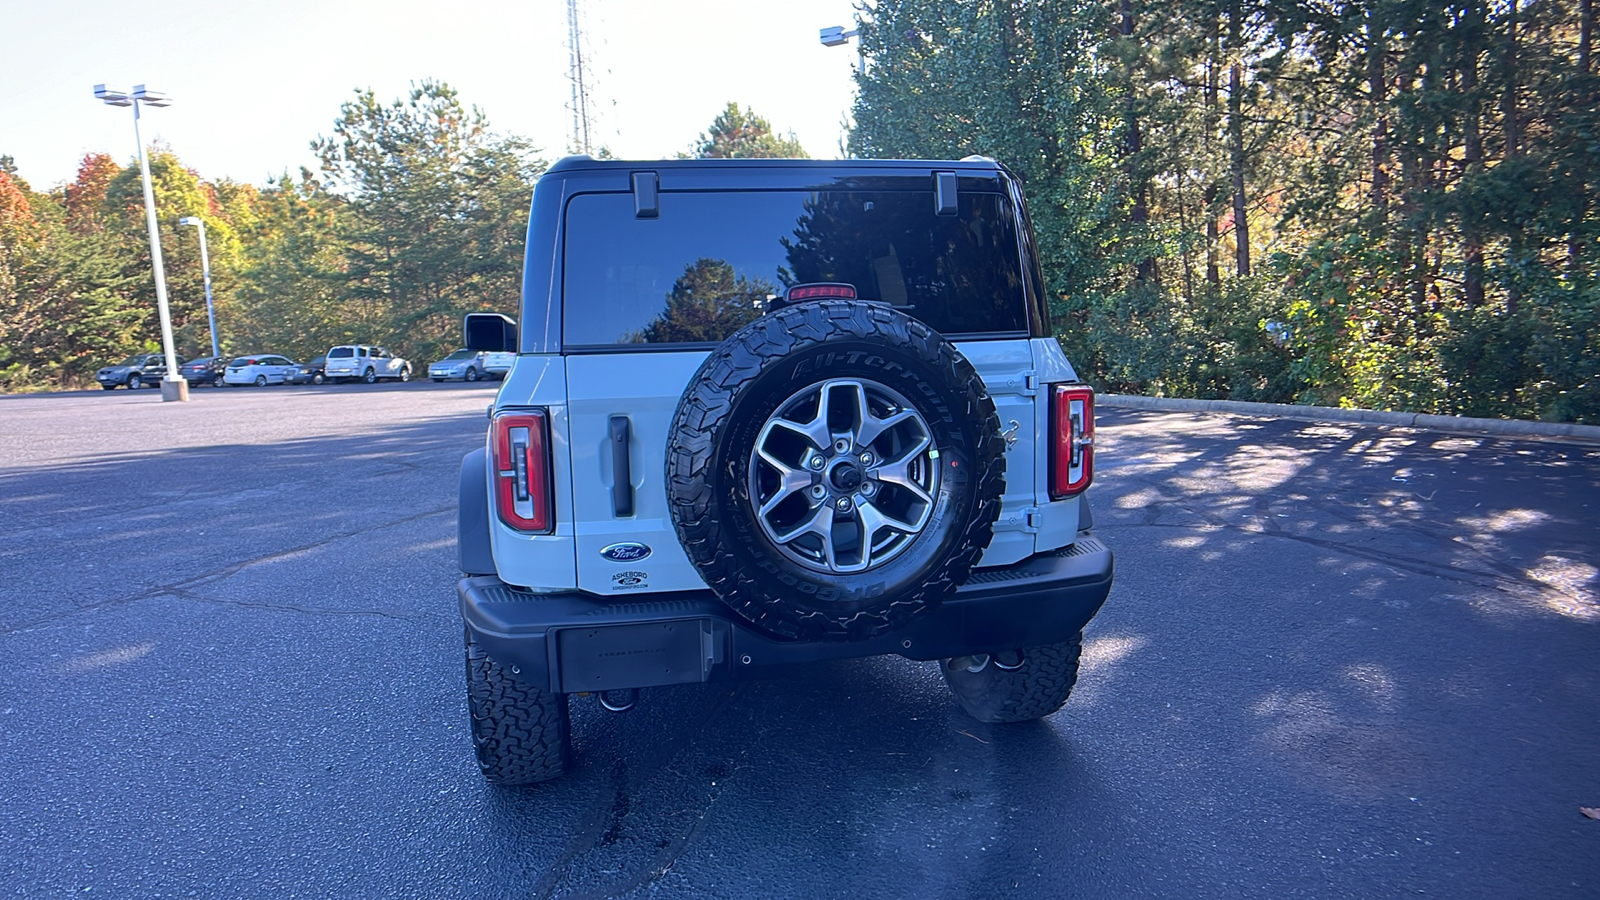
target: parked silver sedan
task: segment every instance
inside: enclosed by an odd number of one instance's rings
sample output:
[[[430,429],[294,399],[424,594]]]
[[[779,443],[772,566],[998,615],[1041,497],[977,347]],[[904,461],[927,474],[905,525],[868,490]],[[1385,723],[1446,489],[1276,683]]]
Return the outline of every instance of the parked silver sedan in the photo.
[[[429,365],[428,373],[431,380],[437,382],[449,379],[458,379],[474,383],[488,374],[485,354],[466,349],[461,349],[440,360]]]

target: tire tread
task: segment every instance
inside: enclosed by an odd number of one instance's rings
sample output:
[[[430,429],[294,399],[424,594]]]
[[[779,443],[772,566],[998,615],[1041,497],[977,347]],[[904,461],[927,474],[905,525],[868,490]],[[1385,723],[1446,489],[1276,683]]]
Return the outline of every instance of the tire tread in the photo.
[[[515,677],[507,668],[493,660],[467,633],[466,658],[469,715],[476,756],[483,775],[491,783],[509,785],[533,784],[554,779],[565,772],[570,754],[570,730],[567,696],[546,691]]]

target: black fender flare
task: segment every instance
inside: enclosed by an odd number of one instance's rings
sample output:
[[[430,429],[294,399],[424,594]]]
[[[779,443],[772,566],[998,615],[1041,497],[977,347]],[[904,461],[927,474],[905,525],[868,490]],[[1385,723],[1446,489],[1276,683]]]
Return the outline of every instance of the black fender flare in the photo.
[[[486,451],[478,448],[463,457],[460,470],[458,510],[458,561],[462,572],[469,576],[498,574],[492,552],[489,512]]]

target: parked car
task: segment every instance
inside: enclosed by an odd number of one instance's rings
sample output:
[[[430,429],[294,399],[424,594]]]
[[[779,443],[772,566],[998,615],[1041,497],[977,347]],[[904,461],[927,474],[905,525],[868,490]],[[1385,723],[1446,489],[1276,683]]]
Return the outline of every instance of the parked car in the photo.
[[[208,384],[218,387],[223,386],[227,358],[219,356],[193,359],[181,365],[179,371],[191,387]]]
[[[307,384],[320,385],[324,383],[326,379],[325,372],[326,356],[318,356],[306,363],[299,364],[292,373],[286,377],[286,384]]]
[[[498,380],[504,380],[514,364],[516,356],[516,352],[499,351],[501,352],[486,352],[482,354],[485,372],[490,376]]]
[[[229,363],[224,376],[225,383],[231,386],[248,385],[265,386],[269,384],[282,384],[297,367],[294,362],[280,355],[265,354],[235,358]]]
[[[403,382],[409,381],[411,374],[409,362],[403,358],[397,357],[385,348],[371,345],[339,345],[330,349],[326,356],[325,376],[331,380],[344,381],[358,379],[370,385],[380,379],[396,379]]]
[[[132,356],[118,364],[99,369],[96,374],[96,379],[106,391],[124,385],[130,389],[137,389],[144,386],[156,387],[167,372],[164,353],[144,353]]]
[[[484,446],[463,458],[459,481],[457,606],[464,616],[470,742],[488,781],[520,785],[559,777],[570,759],[570,702],[588,696],[614,712],[634,706],[642,688],[756,678],[804,662],[891,654],[935,663],[961,708],[982,723],[1023,723],[1056,713],[1078,680],[1083,630],[1109,596],[1113,552],[1096,534],[1084,492],[1092,483],[1094,399],[1057,341],[1019,178],[993,160],[702,160],[627,162],[570,157],[551,167],[535,185],[528,244],[563,252],[526,255],[521,321],[538,323],[514,349],[512,323],[466,316],[467,348],[519,353],[490,411]],[[724,266],[785,289],[757,304],[733,287],[691,306],[661,288],[683,276],[686,252],[695,267]],[[852,704],[870,703],[856,684]]]
[[[460,349],[429,366],[429,376],[432,381],[437,382],[457,378],[469,382],[474,382],[488,375],[486,357],[490,355],[466,349]]]

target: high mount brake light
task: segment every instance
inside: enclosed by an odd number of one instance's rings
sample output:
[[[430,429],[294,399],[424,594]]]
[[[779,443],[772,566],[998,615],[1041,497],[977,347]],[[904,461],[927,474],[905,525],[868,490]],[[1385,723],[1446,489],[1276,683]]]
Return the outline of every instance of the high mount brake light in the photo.
[[[505,524],[520,531],[535,533],[550,533],[554,526],[547,413],[542,410],[495,416],[493,427],[493,460],[498,514]]]
[[[791,303],[814,299],[829,298],[854,299],[858,296],[854,285],[846,283],[809,283],[791,286],[785,294],[785,301]]]
[[[1078,384],[1054,385],[1051,396],[1051,410],[1053,441],[1050,477],[1051,499],[1065,499],[1081,493],[1090,486],[1093,478],[1094,412],[1094,391],[1089,386]]]

